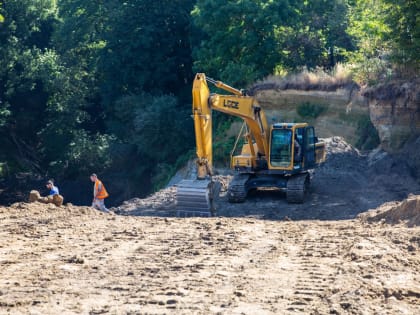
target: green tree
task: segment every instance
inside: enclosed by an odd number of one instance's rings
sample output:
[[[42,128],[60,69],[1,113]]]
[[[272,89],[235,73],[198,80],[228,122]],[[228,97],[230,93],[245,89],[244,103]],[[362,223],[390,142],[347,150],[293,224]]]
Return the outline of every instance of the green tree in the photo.
[[[311,1],[293,1],[293,9],[296,13],[294,20],[287,24],[283,24],[278,27],[278,40],[284,52],[280,62],[282,67],[292,70],[303,66],[307,68],[312,69],[318,66],[323,67],[332,67],[338,62],[342,62],[347,51],[354,49],[351,38],[346,32],[348,25],[348,8],[347,1],[343,0],[315,0]]]
[[[95,130],[88,130],[84,124],[91,118],[86,111],[89,87],[79,76],[79,67],[67,68],[57,55],[51,52],[50,63],[46,62],[41,72],[44,76],[45,87],[49,93],[46,110],[43,114],[46,122],[38,133],[40,140],[40,150],[45,158],[44,169],[62,177],[74,177],[93,168],[99,172],[109,166],[110,162],[107,150],[112,137],[100,134]]]
[[[103,166],[108,164],[100,159],[105,156],[104,151],[108,146],[109,137],[98,135],[95,127],[88,131],[90,95],[93,78],[85,65],[93,64],[86,55],[79,64],[70,45],[63,47],[69,42],[54,39],[55,28],[61,25],[57,13],[56,1],[36,0],[38,1],[9,1],[2,6],[1,12],[5,17],[5,21],[0,27],[0,42],[6,43],[0,47],[0,86],[4,87],[0,92],[1,146],[7,149],[7,159],[19,169],[37,171],[43,174],[53,172],[54,176],[72,176],[79,171],[84,170],[83,166],[93,164],[96,160],[96,165]],[[84,155],[80,152],[92,152]]]
[[[43,114],[48,98],[48,93],[45,89],[45,85],[38,69],[49,55],[50,41],[53,25],[56,20],[56,8],[55,1],[28,0],[18,1],[12,0],[0,6],[0,13],[5,17],[4,21],[0,26],[0,73],[0,129],[0,145],[7,153],[6,159],[13,161],[17,168],[34,167],[39,168],[40,157],[37,152],[37,147],[39,140],[37,133],[45,122]]]
[[[350,60],[354,65],[354,79],[361,84],[375,84],[378,80],[386,77],[388,65],[384,57],[389,53],[389,44],[385,39],[389,32],[389,28],[385,22],[386,13],[389,8],[382,0],[369,0],[365,1],[359,0],[353,0],[349,11],[350,21],[348,29],[348,33],[353,37],[357,50],[348,55]]]
[[[346,32],[348,21],[347,14],[348,8],[346,0],[282,1],[266,1],[262,0],[228,1],[198,0],[192,13],[195,30],[194,69],[222,79],[235,85],[242,86],[273,73],[284,70],[288,71],[303,67],[312,68],[318,66],[329,67],[344,59],[345,51],[354,49],[351,38]]]
[[[103,76],[102,89],[102,95],[105,104],[111,104],[122,95],[133,94],[139,94],[143,92],[154,93],[173,93],[178,95],[191,80],[191,58],[189,36],[190,21],[189,14],[192,7],[193,0],[166,0],[158,1],[138,0],[121,2],[114,0],[110,14],[112,18],[107,26],[109,30],[105,35],[106,47],[101,55],[100,71]]]
[[[385,20],[386,13],[390,8],[381,0],[354,0],[352,5],[349,10],[350,22],[347,31],[354,39],[358,49],[354,55],[355,57],[366,58],[379,57],[382,53],[389,48],[385,38],[390,31],[389,27],[386,25]]]
[[[366,1],[358,0],[353,0],[350,12],[350,24],[347,32],[354,37],[358,50],[352,54],[352,60],[355,64],[356,79],[362,83],[375,84],[380,81],[391,78],[396,74],[396,70],[402,70],[407,75],[417,75],[420,63],[420,29],[419,20],[420,5],[418,1],[402,0],[370,0]]]
[[[167,176],[174,172],[176,162],[192,145],[193,135],[186,136],[186,125],[191,126],[189,113],[191,106],[184,104],[191,99],[191,50],[189,38],[190,30],[190,14],[193,1],[154,1],[137,0],[129,2],[109,1],[108,6],[109,21],[104,35],[105,47],[101,51],[97,67],[101,100],[106,109],[106,127],[108,132],[117,137],[111,149],[115,157],[112,168],[117,169],[119,165],[133,165],[126,175],[134,181],[141,184],[142,194],[149,193],[151,188],[162,185]]]
[[[193,21],[195,26],[194,43],[194,70],[198,72],[205,72],[209,75],[237,86],[242,86],[273,73],[276,66],[279,61],[282,50],[276,37],[276,28],[295,15],[287,1],[278,1],[232,0],[228,1],[216,0],[198,0],[192,13]]]
[[[104,126],[105,112],[100,93],[100,89],[102,74],[98,69],[99,59],[106,44],[104,37],[106,32],[110,32],[109,25],[109,19],[112,18],[112,6],[109,2],[99,1],[65,0],[59,1],[59,21],[56,25],[52,40],[53,44],[66,68],[71,69],[73,84],[85,93],[79,95],[79,101],[74,100],[85,112],[89,114],[83,122],[83,127],[93,132],[99,131],[104,132],[106,131]]]
[[[121,97],[115,104],[116,115],[113,129],[120,140],[113,150],[119,150],[119,156],[123,155],[122,164],[135,166],[129,170],[129,176],[139,182],[154,188],[162,186],[176,170],[177,163],[187,152],[192,147],[193,139],[192,120],[189,114],[190,107],[185,104],[179,107],[177,98],[170,95],[155,96],[145,93],[138,95],[132,95]]]
[[[386,18],[384,19],[384,23],[388,26],[389,30],[386,35],[386,38],[393,51],[392,57],[397,63],[406,65],[407,66],[414,65],[414,74],[416,75],[420,67],[420,2],[415,0],[382,0],[387,6]]]

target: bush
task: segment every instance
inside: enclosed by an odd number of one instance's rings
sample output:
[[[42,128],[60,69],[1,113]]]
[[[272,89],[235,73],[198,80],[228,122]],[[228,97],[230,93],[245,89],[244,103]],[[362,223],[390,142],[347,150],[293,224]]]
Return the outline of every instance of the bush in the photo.
[[[171,95],[154,95],[143,93],[142,94],[125,96],[116,101],[114,105],[115,114],[108,126],[118,137],[120,144],[113,149],[119,151],[117,161],[114,156],[113,167],[125,168],[127,164],[132,166],[128,175],[133,181],[137,181],[146,194],[163,187],[175,173],[182,157],[191,149],[194,138],[193,123],[191,116],[191,105],[183,104],[179,106],[177,97]]]
[[[60,159],[54,160],[49,163],[48,173],[55,174],[69,178],[76,178],[81,174],[88,174],[94,172],[100,173],[109,167],[112,161],[110,154],[109,147],[114,138],[110,136],[97,134],[95,135],[90,135],[84,130],[78,130],[73,132],[74,137],[70,143],[64,147],[63,154]]]
[[[328,107],[324,105],[312,104],[308,102],[307,102],[300,104],[297,108],[297,112],[301,117],[306,118],[316,118],[323,113],[326,112]]]
[[[354,64],[352,68],[353,75],[356,82],[360,85],[368,85],[370,86],[378,84],[380,82],[389,81],[392,77],[393,73],[391,64],[383,58],[373,57],[375,58],[366,58],[359,62]]]
[[[356,143],[356,147],[363,150],[370,150],[376,148],[380,143],[380,139],[378,133],[376,129],[373,125],[369,117],[363,117],[358,121],[357,126],[358,140]]]

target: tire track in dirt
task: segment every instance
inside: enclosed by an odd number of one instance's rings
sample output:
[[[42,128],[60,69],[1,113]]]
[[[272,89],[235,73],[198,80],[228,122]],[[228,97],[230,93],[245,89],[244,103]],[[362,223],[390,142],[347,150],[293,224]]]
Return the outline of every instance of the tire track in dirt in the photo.
[[[328,229],[310,229],[305,231],[301,235],[300,247],[295,262],[297,274],[297,280],[293,290],[293,294],[290,298],[290,301],[286,309],[291,314],[301,313],[302,314],[326,314],[330,312],[326,299],[327,295],[339,272],[339,266],[341,258],[340,252],[342,248],[345,248],[348,242],[348,238],[341,237],[336,231],[332,231]]]
[[[298,229],[291,227],[287,228],[286,224],[277,225],[266,221],[249,221],[253,223],[242,227],[237,241],[242,244],[241,248],[231,260],[232,272],[236,274],[232,281],[234,285],[233,295],[235,295],[232,307],[232,313],[237,314],[249,314],[251,309],[255,314],[277,314],[283,312],[288,298],[289,290],[288,288],[295,283],[296,277],[291,272],[291,257],[295,256],[296,246],[290,246],[286,240],[291,237],[290,234],[294,234]],[[262,293],[264,294],[255,294],[256,292]]]

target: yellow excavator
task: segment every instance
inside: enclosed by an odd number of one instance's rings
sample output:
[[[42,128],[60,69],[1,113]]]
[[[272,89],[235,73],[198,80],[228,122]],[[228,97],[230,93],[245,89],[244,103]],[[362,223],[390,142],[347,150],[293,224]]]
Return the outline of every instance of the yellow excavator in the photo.
[[[213,178],[212,149],[212,109],[243,119],[245,128],[242,128],[231,154],[231,167],[236,173],[229,184],[227,194],[229,202],[244,202],[249,191],[260,188],[277,188],[285,191],[288,203],[303,203],[308,192],[311,176],[310,171],[325,160],[326,156],[325,143],[319,141],[315,134],[314,128],[305,123],[275,123],[269,126],[266,120],[265,114],[254,96],[247,95],[246,91],[236,89],[222,82],[209,78],[203,73],[198,73],[195,77],[192,90],[192,115],[194,122],[197,156],[196,180],[183,180],[177,186],[177,209],[178,215],[207,216],[215,215],[215,201],[219,194],[221,184]],[[211,94],[207,82],[211,83],[217,87],[231,93],[230,95]],[[243,135],[245,140],[239,151],[237,145]]]

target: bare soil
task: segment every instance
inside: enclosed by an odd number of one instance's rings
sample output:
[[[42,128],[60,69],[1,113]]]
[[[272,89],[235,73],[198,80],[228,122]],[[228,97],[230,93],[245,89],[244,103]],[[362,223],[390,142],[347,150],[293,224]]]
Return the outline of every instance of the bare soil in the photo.
[[[0,208],[0,314],[332,314],[420,314],[420,226],[409,227],[403,222],[394,225],[386,224],[383,220],[369,221],[359,219],[335,221],[304,220],[296,221],[264,220],[253,218],[171,218],[122,216],[101,213],[86,207],[18,203],[8,208]]]
[[[407,174],[402,166],[380,150],[364,156],[338,138],[328,140],[329,161],[313,176],[313,190],[305,205],[288,205],[281,192],[257,191],[244,204],[228,204],[222,192],[217,218],[175,218],[174,213],[175,187],[171,186],[145,199],[133,199],[114,209],[117,214],[102,213],[87,207],[79,207],[68,204],[59,208],[52,204],[30,203],[16,203],[9,207],[0,207],[0,314],[390,314],[420,314],[420,194],[415,194],[419,183]],[[226,187],[230,175],[219,175]]]

